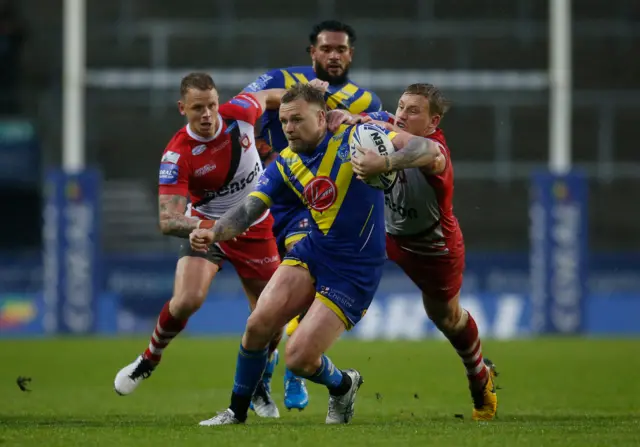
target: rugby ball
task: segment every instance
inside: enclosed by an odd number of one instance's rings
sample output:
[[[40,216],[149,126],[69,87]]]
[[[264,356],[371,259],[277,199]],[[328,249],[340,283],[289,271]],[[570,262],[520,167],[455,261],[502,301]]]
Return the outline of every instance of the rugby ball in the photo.
[[[384,130],[377,125],[369,123],[364,123],[357,126],[350,140],[350,155],[353,160],[362,154],[355,147],[361,147],[374,150],[380,155],[389,155],[395,152],[394,146]],[[397,172],[393,171],[394,172],[384,173],[364,179],[363,181],[368,185],[377,189],[388,190],[392,188],[397,179]]]

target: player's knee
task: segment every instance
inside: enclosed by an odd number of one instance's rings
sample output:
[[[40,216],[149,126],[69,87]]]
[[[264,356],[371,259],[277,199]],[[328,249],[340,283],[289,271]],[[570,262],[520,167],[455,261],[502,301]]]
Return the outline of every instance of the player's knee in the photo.
[[[455,333],[460,323],[462,316],[462,310],[457,299],[446,302],[432,300],[425,296],[424,299],[425,309],[429,318],[439,330],[445,334]]]
[[[301,343],[296,343],[294,338],[293,340],[289,340],[286,346],[286,367],[295,374],[301,376],[310,376],[318,369],[318,361],[321,355],[306,347]]]
[[[273,327],[273,323],[258,312],[253,312],[248,318],[244,337],[245,341],[251,346],[256,346],[263,347],[268,345],[278,333],[278,329]]]
[[[181,291],[175,294],[170,303],[170,309],[172,314],[177,318],[187,318],[194,314],[201,306],[206,298],[206,291],[196,290],[184,290],[186,291]]]

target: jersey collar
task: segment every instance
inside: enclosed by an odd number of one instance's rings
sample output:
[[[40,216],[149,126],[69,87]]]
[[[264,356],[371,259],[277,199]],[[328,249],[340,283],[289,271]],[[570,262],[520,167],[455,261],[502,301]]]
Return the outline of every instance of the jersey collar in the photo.
[[[188,123],[186,126],[186,130],[188,135],[192,138],[199,142],[206,143],[212,141],[218,137],[221,133],[224,126],[224,122],[219,112],[217,116],[218,128],[215,134],[211,137],[207,138],[200,136],[193,132]]]

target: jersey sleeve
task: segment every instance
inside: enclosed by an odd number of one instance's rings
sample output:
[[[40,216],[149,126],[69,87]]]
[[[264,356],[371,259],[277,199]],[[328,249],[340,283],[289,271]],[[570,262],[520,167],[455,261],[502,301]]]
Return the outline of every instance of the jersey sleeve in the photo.
[[[263,112],[262,108],[258,100],[250,93],[242,93],[232,98],[229,102],[228,102],[220,106],[219,111],[225,118],[227,118],[246,122],[254,126]]]
[[[392,116],[389,112],[383,111],[375,111],[377,112],[362,113],[362,115],[368,116],[372,118],[374,120],[386,122],[393,124],[394,120]]]
[[[163,154],[160,165],[159,174],[159,194],[164,195],[176,195],[187,196],[189,183],[189,164],[183,152],[178,148],[169,145]]]
[[[248,92],[248,93],[261,91],[263,90],[275,88],[284,88],[284,78],[281,70],[272,70],[265,73],[260,76],[253,82],[246,86],[243,90],[243,92]]]
[[[382,110],[382,103],[380,99],[375,93],[370,91],[372,98],[371,102],[365,111],[366,112],[381,112]]]
[[[257,183],[255,190],[248,195],[257,197],[270,207],[276,202],[278,198],[282,196],[283,191],[286,187],[278,166],[281,162],[281,158],[279,156],[276,161],[268,165],[264,172],[262,174]]]

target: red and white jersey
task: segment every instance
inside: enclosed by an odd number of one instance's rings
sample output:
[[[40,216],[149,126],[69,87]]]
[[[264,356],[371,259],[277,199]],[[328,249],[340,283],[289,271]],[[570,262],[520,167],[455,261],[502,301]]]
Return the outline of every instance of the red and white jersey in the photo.
[[[228,210],[241,202],[253,189],[263,170],[261,159],[255,145],[254,126],[263,112],[259,103],[252,94],[240,94],[218,108],[218,129],[213,137],[204,138],[194,133],[188,125],[179,130],[169,142],[162,156],[159,175],[159,194],[190,196],[190,203],[186,215],[211,219],[217,219]],[[268,215],[268,210],[259,220],[254,223],[260,222]],[[232,179],[228,177],[236,167]]]
[[[437,175],[428,175],[419,168],[406,169],[398,172],[398,178],[393,188],[385,196],[385,224],[387,233],[403,238],[402,248],[417,254],[430,255],[441,255],[458,251],[462,244],[462,234],[457,220],[453,213],[453,203],[454,177],[450,154],[443,132],[439,128],[427,138],[437,142],[446,159],[446,166],[443,172]]]

